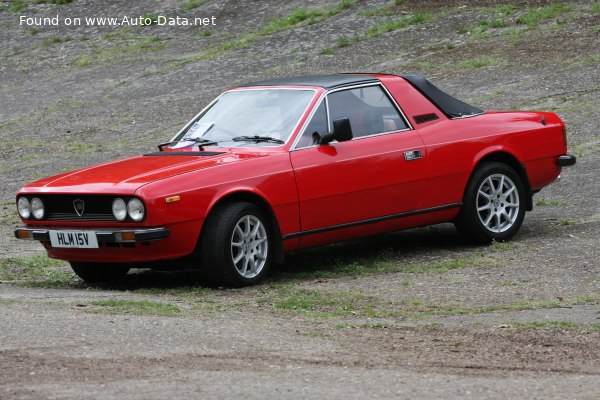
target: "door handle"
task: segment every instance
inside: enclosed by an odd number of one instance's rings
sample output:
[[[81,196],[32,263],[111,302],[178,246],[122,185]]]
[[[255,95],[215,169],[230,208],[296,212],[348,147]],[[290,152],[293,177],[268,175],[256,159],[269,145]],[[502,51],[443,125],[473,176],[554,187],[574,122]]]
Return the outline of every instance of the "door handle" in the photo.
[[[422,154],[420,150],[413,150],[411,151],[405,151],[404,153],[404,157],[406,161],[417,160],[415,159],[420,159],[422,158]]]

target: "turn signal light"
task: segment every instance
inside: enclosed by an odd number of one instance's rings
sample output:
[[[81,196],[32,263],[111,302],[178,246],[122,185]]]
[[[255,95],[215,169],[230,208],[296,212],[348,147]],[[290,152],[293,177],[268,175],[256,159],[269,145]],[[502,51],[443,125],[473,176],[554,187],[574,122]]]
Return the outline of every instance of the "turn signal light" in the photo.
[[[18,231],[17,232],[17,237],[20,239],[33,239],[33,233],[30,231],[20,230]]]
[[[117,242],[126,241],[135,241],[135,232],[131,231],[125,231],[123,232],[119,232],[115,233],[115,239]]]
[[[178,195],[174,196],[172,196],[165,198],[166,203],[170,203],[177,202],[181,200],[181,197]]]

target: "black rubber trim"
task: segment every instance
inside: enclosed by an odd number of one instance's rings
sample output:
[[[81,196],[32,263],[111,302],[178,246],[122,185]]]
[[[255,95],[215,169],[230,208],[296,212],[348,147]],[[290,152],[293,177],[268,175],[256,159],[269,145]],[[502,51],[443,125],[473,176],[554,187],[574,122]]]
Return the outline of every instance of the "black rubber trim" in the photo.
[[[559,166],[572,166],[576,164],[576,156],[568,154],[566,154],[558,157],[557,162]]]
[[[430,113],[428,114],[417,115],[413,117],[416,123],[420,124],[436,120],[440,119],[438,115],[434,113]]]
[[[162,152],[156,152],[144,154],[144,156],[214,156],[224,154],[224,152],[219,152],[197,151],[164,151]]]
[[[289,234],[283,235],[284,240],[310,235],[354,227],[362,225],[377,223],[399,218],[403,218],[427,213],[445,210],[462,206],[462,202],[454,203],[430,208],[411,211],[363,220],[337,225]]]

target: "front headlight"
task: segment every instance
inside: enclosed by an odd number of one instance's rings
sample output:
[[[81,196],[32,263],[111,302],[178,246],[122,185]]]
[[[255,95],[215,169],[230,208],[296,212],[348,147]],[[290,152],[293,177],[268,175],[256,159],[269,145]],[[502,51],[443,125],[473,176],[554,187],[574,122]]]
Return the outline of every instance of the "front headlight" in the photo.
[[[17,206],[20,217],[24,219],[29,219],[31,215],[31,205],[29,201],[26,197],[21,197],[18,199]]]
[[[113,201],[112,206],[112,211],[115,218],[119,221],[123,221],[126,219],[127,215],[127,206],[125,202],[122,198],[117,198]]]
[[[45,214],[44,204],[41,199],[35,197],[30,201],[31,212],[34,218],[40,220],[44,218]]]
[[[145,215],[145,210],[142,201],[136,198],[132,198],[128,203],[127,208],[129,216],[133,221],[138,222],[144,219]]]

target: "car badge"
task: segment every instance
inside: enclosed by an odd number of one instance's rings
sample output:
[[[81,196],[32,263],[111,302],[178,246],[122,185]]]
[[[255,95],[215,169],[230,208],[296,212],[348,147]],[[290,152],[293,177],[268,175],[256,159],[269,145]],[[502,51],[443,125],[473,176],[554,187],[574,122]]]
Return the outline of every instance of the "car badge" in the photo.
[[[83,215],[84,211],[84,201],[80,199],[77,199],[73,201],[74,208],[77,215],[80,217]]]

